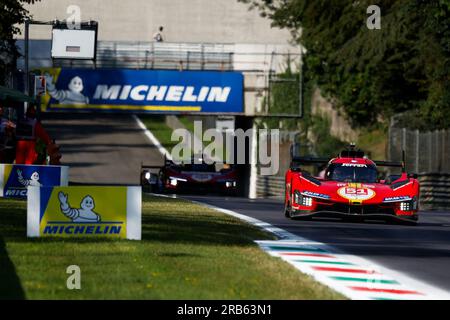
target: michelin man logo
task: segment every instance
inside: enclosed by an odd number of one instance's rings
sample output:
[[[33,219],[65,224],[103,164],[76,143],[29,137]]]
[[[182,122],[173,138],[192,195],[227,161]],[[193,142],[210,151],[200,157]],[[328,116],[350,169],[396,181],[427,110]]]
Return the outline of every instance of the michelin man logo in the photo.
[[[33,172],[30,178],[31,179],[26,179],[22,176],[22,172],[19,168],[17,171],[18,179],[19,183],[26,187],[31,186],[42,186],[40,182],[39,181],[40,177],[38,172]]]
[[[47,89],[50,96],[57,100],[59,104],[67,104],[82,105],[89,104],[89,98],[85,96],[82,92],[84,88],[82,79],[80,77],[76,76],[72,78],[68,86],[68,90],[57,90],[53,81],[53,77],[48,74],[45,75],[47,85]]]
[[[64,194],[63,192],[58,192],[58,199],[59,197],[61,211],[64,215],[72,220],[72,222],[90,222],[94,223],[96,222],[100,222],[101,216],[93,211],[95,207],[95,203],[93,198],[89,195],[85,196],[82,200],[80,204],[80,209],[75,208],[71,208],[68,202],[68,194]]]

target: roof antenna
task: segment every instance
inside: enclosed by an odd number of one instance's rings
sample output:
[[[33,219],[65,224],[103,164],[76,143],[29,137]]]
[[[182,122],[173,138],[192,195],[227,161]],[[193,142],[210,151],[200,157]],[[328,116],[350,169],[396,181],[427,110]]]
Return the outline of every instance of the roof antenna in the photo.
[[[402,150],[402,173],[405,173],[406,171],[406,155],[405,150]]]

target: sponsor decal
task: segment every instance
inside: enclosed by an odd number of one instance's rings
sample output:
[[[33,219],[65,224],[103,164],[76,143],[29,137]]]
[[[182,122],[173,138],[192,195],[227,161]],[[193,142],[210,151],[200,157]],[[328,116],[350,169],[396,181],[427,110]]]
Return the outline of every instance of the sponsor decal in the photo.
[[[411,200],[411,197],[407,196],[395,196],[393,197],[388,197],[384,198],[383,202],[394,202],[407,201]]]
[[[174,111],[220,113],[243,113],[243,74],[238,72],[189,71],[145,70],[111,69],[84,69],[44,68],[37,71],[45,75],[47,86],[47,94],[43,96],[42,101],[46,111],[87,111],[109,112],[116,111],[159,112]]]
[[[316,193],[316,192],[305,191],[300,193],[303,194],[301,195],[317,198],[326,199],[330,199],[330,196],[325,194]]]
[[[96,236],[135,239],[140,239],[141,235],[141,187],[109,187],[97,186],[77,187],[29,187],[27,214],[28,218],[27,233],[29,237],[44,237],[48,236],[69,237],[83,236],[88,237]]]
[[[342,187],[337,190],[337,193],[342,197],[351,201],[364,201],[373,198],[376,194],[374,190],[367,188],[364,187],[359,184],[349,184],[348,186]]]
[[[340,166],[347,167],[367,167],[367,165],[365,164],[349,163],[344,163]]]
[[[192,174],[191,177],[194,180],[198,182],[205,182],[210,181],[213,177],[212,175],[208,174]]]
[[[32,165],[24,165],[0,164],[0,197],[17,198],[27,198],[27,187],[52,186],[66,186],[68,183],[68,166],[54,166]]]

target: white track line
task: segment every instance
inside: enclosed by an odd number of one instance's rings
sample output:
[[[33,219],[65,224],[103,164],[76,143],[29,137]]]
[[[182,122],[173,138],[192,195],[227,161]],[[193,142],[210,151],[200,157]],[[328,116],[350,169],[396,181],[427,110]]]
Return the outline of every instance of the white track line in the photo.
[[[144,123],[140,120],[138,116],[134,115],[132,115],[132,116],[135,120],[138,126],[142,129],[144,134],[150,141],[159,151],[159,152],[169,160],[172,160],[172,157],[170,153],[163,147],[159,141],[147,128]]]
[[[304,238],[272,225],[266,222],[241,214],[237,212],[197,201],[189,200],[190,201],[240,219],[276,235],[282,241],[256,241],[262,249],[266,250],[269,254],[277,256],[291,264],[301,271],[310,275],[318,281],[323,283],[337,291],[352,299],[370,299],[370,297],[392,298],[403,299],[426,299],[449,300],[450,296],[449,292],[413,278],[405,274],[385,267],[373,261],[353,255],[347,254],[336,248],[323,243]],[[337,257],[338,261],[346,261],[354,264],[354,268],[367,268],[385,276],[386,277],[398,281],[399,285],[393,285],[394,288],[415,290],[424,294],[424,296],[408,295],[402,295],[400,296],[387,293],[380,294],[372,293],[364,293],[358,292],[348,289],[348,282],[343,281],[339,282],[330,279],[330,274],[316,271],[307,264],[293,262],[292,257],[286,256],[282,256],[267,248],[271,245],[279,245],[308,246],[325,250],[327,254],[332,254]],[[338,276],[343,274],[332,274]],[[355,276],[349,274],[346,276]]]

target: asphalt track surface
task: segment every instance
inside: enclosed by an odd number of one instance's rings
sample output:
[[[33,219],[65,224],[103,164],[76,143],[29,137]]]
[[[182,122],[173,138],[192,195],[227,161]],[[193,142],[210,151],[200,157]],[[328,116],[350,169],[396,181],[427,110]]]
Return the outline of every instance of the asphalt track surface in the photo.
[[[128,115],[86,114],[64,114],[48,114],[43,122],[46,129],[61,147],[62,158],[61,163],[69,166],[70,183],[136,185],[140,184],[140,163],[159,165],[163,165],[163,158],[156,147],[152,145],[132,117]]]
[[[234,211],[263,221],[305,238],[333,246],[347,253],[369,259],[379,264],[450,292],[450,212],[421,212],[418,225],[412,226],[378,223],[356,223],[327,220],[318,220],[306,221],[290,220],[284,217],[282,201],[273,199],[262,199],[252,200],[244,198],[229,198],[212,195],[207,196],[186,195],[182,197]],[[123,115],[110,115],[80,114],[76,115],[56,114],[45,120],[44,125],[61,146],[63,164],[70,166],[70,182],[75,183],[100,184],[139,184],[140,162],[152,165],[162,165],[163,159],[157,148],[153,146],[131,116]]]
[[[284,207],[281,200],[269,199],[262,199],[252,200],[244,198],[228,198],[217,196],[203,196],[187,195],[182,197],[240,213],[263,221],[305,238],[327,244],[345,252],[371,260],[383,266],[402,273],[450,292],[450,212],[421,212],[418,224],[415,226],[388,224],[381,222],[345,222],[338,220],[315,219],[310,221],[292,220],[285,218],[283,213]]]

